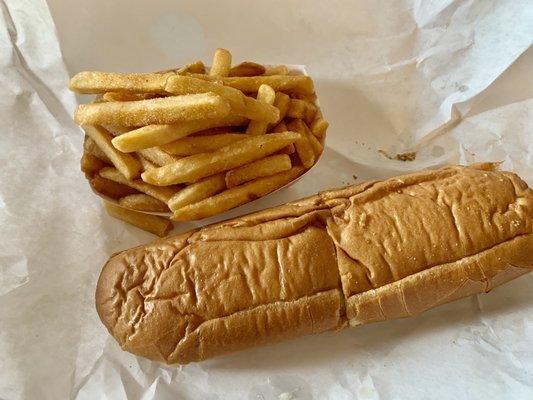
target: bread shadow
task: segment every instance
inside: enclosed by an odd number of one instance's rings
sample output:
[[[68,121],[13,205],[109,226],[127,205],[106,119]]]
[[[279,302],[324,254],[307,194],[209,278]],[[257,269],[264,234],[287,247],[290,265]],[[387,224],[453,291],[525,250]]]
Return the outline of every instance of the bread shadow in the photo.
[[[471,328],[491,323],[486,319],[508,313],[533,308],[533,297],[526,295],[526,290],[531,284],[531,275],[529,280],[522,278],[495,289],[490,294],[471,297],[447,304],[414,317],[349,328],[339,332],[328,332],[317,335],[312,335],[281,343],[246,350],[204,362],[205,367],[215,370],[252,370],[256,372],[274,373],[280,370],[284,372],[296,371],[333,362],[338,365],[356,363],[359,355],[369,354],[377,358],[384,357],[398,346],[414,340],[429,338],[433,333],[446,329],[457,330],[456,339]],[[484,305],[481,312],[480,305],[481,301]],[[455,339],[449,339],[455,343]]]

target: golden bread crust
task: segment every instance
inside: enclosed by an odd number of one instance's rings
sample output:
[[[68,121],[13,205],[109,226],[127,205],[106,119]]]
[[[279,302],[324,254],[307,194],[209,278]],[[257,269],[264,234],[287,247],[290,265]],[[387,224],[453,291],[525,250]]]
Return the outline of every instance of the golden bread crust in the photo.
[[[124,251],[112,256],[103,268],[96,290],[96,306],[103,323],[126,351],[167,363],[186,363],[253,346],[343,327],[414,315],[441,304],[477,293],[481,293],[529,271],[533,265],[533,192],[517,175],[492,170],[491,164],[475,167],[451,167],[323,192],[311,197]]]

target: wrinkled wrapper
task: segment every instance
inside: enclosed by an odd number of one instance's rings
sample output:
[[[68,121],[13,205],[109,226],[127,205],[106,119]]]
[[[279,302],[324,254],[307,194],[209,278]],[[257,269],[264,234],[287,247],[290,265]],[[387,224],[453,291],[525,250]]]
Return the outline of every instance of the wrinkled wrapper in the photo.
[[[503,169],[515,171],[533,185],[533,147],[532,52],[527,53],[533,34],[533,3],[516,0],[453,1],[449,0],[424,1],[416,0],[341,2],[177,2],[162,0],[150,2],[104,1],[8,0],[0,1],[0,79],[1,85],[0,110],[3,126],[0,147],[0,399],[207,399],[230,398],[257,399],[533,399],[533,276],[528,275],[482,295],[449,304],[413,318],[348,329],[249,350],[186,366],[165,366],[122,352],[100,322],[94,307],[94,288],[102,265],[112,253],[154,239],[150,235],[107,216],[78,169],[83,135],[71,119],[77,99],[66,88],[69,76],[81,69],[120,70],[159,70],[199,58],[207,62],[216,46],[230,47],[236,60],[305,64],[314,79],[324,114],[331,123],[324,154],[316,167],[293,186],[243,208],[247,213],[334,187],[450,163],[501,161]],[[392,155],[416,150],[416,161],[400,161],[387,159],[379,150]],[[177,225],[177,232],[217,220]]]

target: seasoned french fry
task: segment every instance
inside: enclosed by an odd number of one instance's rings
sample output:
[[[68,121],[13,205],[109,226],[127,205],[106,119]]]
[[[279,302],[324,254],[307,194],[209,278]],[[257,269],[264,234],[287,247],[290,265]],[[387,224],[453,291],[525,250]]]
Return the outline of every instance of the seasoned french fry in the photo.
[[[276,123],[280,123],[285,117],[287,113],[290,103],[290,97],[286,94],[282,92],[276,92],[275,99],[273,104],[279,111],[279,117],[277,122],[276,120]]]
[[[228,50],[219,48],[215,52],[211,68],[208,75],[215,76],[228,76],[231,68],[231,64],[232,58],[231,54]]]
[[[308,102],[313,104],[316,102],[317,98],[316,93],[308,94],[297,93],[293,93],[292,96],[294,98],[307,101]]]
[[[163,150],[171,154],[182,156],[187,156],[202,153],[212,152],[220,148],[244,139],[247,137],[241,133],[228,133],[224,134],[204,136],[192,136],[183,138],[163,146],[162,147]]]
[[[329,126],[329,124],[326,120],[321,117],[317,117],[312,123],[310,128],[313,135],[318,138],[321,139],[323,138]]]
[[[165,88],[167,92],[177,95],[189,94],[191,93],[195,94],[211,92],[220,96],[228,102],[235,114],[253,120],[258,120],[270,122],[275,122],[278,117],[278,111],[270,104],[246,97],[241,91],[221,84],[217,82],[213,82],[200,79],[189,76],[175,76],[168,79]]]
[[[123,134],[132,130],[132,128],[130,127],[112,125],[104,124],[106,125],[101,125],[101,126],[114,136],[118,136]]]
[[[274,90],[270,86],[266,85],[261,85],[258,91],[257,98],[258,101],[265,103],[269,105],[273,105],[276,95]],[[264,121],[250,121],[245,134],[252,135],[260,135],[265,134],[268,126],[268,122]],[[275,122],[277,119],[275,120],[270,122]]]
[[[282,121],[274,127],[271,131],[271,132],[276,133],[285,132],[289,130],[286,125],[284,121]],[[295,152],[295,148],[294,144],[291,143],[278,151],[279,154],[292,154]]]
[[[245,61],[235,66],[230,69],[229,76],[255,76],[264,74],[266,70],[264,66],[253,62]]]
[[[219,83],[200,79],[190,76],[175,75],[167,80],[165,87],[166,91],[174,95],[197,94],[211,92],[216,94],[228,101],[233,108],[240,106],[242,108],[244,105],[244,95],[241,91],[223,85]]]
[[[315,160],[318,159],[323,150],[323,146],[318,140],[311,132],[305,123],[305,122],[299,119],[291,121],[289,124],[290,129],[294,131],[302,134],[307,140],[311,146],[313,150],[315,156]]]
[[[209,217],[223,212],[263,196],[281,187],[295,179],[305,171],[302,167],[295,167],[287,171],[278,174],[258,179],[250,182],[224,191],[218,194],[193,204],[188,205],[174,211],[172,219],[178,221],[194,220]]]
[[[302,119],[305,117],[307,110],[307,103],[303,100],[296,99],[292,98],[291,100],[290,98],[290,104],[288,109],[286,115],[291,118],[297,118]]]
[[[263,75],[286,75],[290,72],[289,71],[288,67],[284,65],[280,65],[276,66],[266,67],[264,72]]]
[[[140,180],[128,180],[116,169],[108,167],[100,170],[99,175],[103,178],[128,186],[153,197],[166,203],[178,190],[176,187],[162,187],[151,185]]]
[[[83,71],[72,77],[69,83],[69,89],[75,92],[85,94],[94,94],[110,92],[147,93],[152,93],[157,94],[164,93],[165,82],[168,77],[174,75],[173,73],[113,73],[93,71]]]
[[[304,118],[305,124],[309,125],[313,122],[317,113],[318,108],[312,102],[306,101],[306,110]]]
[[[289,131],[289,130],[285,122],[283,121],[282,121],[272,128],[271,132],[275,133],[279,133]]]
[[[299,140],[294,143],[295,148],[299,158],[305,168],[310,168],[314,164],[315,160],[315,152],[306,135],[302,130],[301,126],[297,122],[298,120],[293,120],[288,124],[287,127],[300,135]]]
[[[169,210],[168,206],[163,202],[151,196],[144,194],[133,194],[120,198],[119,203],[122,207],[130,209],[139,211],[156,212],[168,212]]]
[[[308,76],[300,75],[277,75],[248,77],[228,77],[220,78],[223,84],[240,90],[246,93],[257,92],[262,83],[268,85],[276,91],[282,91],[284,92],[310,94],[314,93],[314,88],[312,79]]]
[[[118,219],[161,237],[165,236],[172,230],[173,226],[171,222],[167,219],[159,216],[151,215],[140,212],[129,210],[108,202],[104,202],[107,213],[111,216]]]
[[[264,157],[273,153],[291,143],[301,138],[301,134],[293,132],[285,132],[266,135],[252,136],[219,149],[214,152],[198,154],[183,158],[172,164],[166,165],[159,168],[149,170],[142,173],[142,178],[145,182],[162,186],[180,183],[193,182],[210,175],[229,170]]]
[[[244,99],[244,108],[242,112],[243,116],[251,120],[259,121],[274,122],[279,119],[279,111],[272,105],[257,100],[251,97],[246,96]]]
[[[237,126],[237,128],[231,127],[218,127],[214,128],[211,128],[197,132],[195,132],[192,136],[196,137],[203,136],[208,136],[225,134],[230,133],[242,133]]]
[[[112,165],[111,161],[107,156],[90,137],[86,135],[84,141],[83,148],[85,153],[89,154],[101,160],[110,165]]]
[[[168,204],[169,208],[173,211],[193,203],[203,200],[220,192],[226,189],[225,176],[224,172],[206,178],[187,186],[178,192],[169,200]]]
[[[139,161],[129,154],[123,153],[114,148],[111,143],[112,135],[108,131],[101,127],[97,126],[86,125],[82,127],[86,133],[106,155],[115,167],[128,179],[133,179],[140,175],[141,165]]]
[[[161,166],[171,164],[179,160],[180,157],[174,156],[169,154],[161,149],[157,147],[151,147],[153,148],[142,149],[137,152],[140,155],[158,166]]]
[[[143,170],[143,171],[154,168],[156,168],[159,166],[157,165],[146,158],[140,154],[138,154],[139,162],[140,160]]]
[[[133,101],[149,99],[157,96],[153,94],[139,93],[117,92],[107,92],[103,94],[102,99],[107,102],[112,101]]]
[[[234,187],[246,182],[259,178],[276,174],[280,172],[286,171],[291,169],[291,161],[289,156],[285,154],[279,154],[275,155],[269,156],[229,171],[225,174],[226,186],[230,188]]]
[[[290,144],[281,149],[276,153],[281,154],[285,154],[289,155],[294,153],[296,151],[295,148],[294,144]]]
[[[315,158],[318,159],[320,155],[323,151],[323,146],[317,138],[312,134],[308,128],[307,129],[306,135],[307,137],[309,142],[313,148],[313,150],[315,154]]]
[[[140,192],[135,189],[125,185],[109,180],[104,178],[99,175],[95,175],[90,181],[91,187],[97,192],[103,195],[111,198],[116,199],[133,194],[137,194]]]
[[[112,143],[118,149],[125,152],[130,152],[166,144],[200,131],[211,128],[225,126],[238,126],[247,124],[248,120],[241,117],[231,115],[226,117],[209,119],[202,119],[194,121],[190,121],[172,125],[150,125],[130,131],[113,139]]]
[[[223,117],[229,114],[230,108],[229,103],[217,95],[209,93],[174,96],[127,102],[111,102],[84,104],[78,106],[75,113],[75,122],[79,124],[96,125],[106,124],[124,126],[140,126],[152,124],[169,124],[206,118],[212,118]]]
[[[81,170],[88,177],[90,177],[97,173],[99,170],[109,165],[108,164],[96,157],[88,153],[84,152],[82,156],[80,164]]]
[[[301,129],[308,139],[308,140],[313,148],[315,154],[315,158],[318,159],[323,150],[323,146],[319,140],[313,135],[310,129],[307,124],[303,121],[299,121],[295,122],[296,124],[301,125]]]
[[[179,68],[176,72],[177,74],[194,73],[206,74],[206,69],[204,63],[201,61],[195,61],[195,62],[188,64],[185,66],[181,68]]]

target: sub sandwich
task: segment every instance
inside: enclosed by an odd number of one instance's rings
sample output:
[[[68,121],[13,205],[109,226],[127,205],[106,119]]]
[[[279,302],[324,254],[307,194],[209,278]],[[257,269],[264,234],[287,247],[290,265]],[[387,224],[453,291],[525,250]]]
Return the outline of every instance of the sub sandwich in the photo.
[[[533,266],[533,191],[516,174],[497,171],[494,163],[469,167],[455,166],[325,191],[311,197],[120,252],[112,256],[104,266],[97,284],[96,305],[101,320],[123,349],[140,356],[170,364],[194,362],[245,348],[351,326],[412,316],[447,302],[484,292],[530,271]]]

